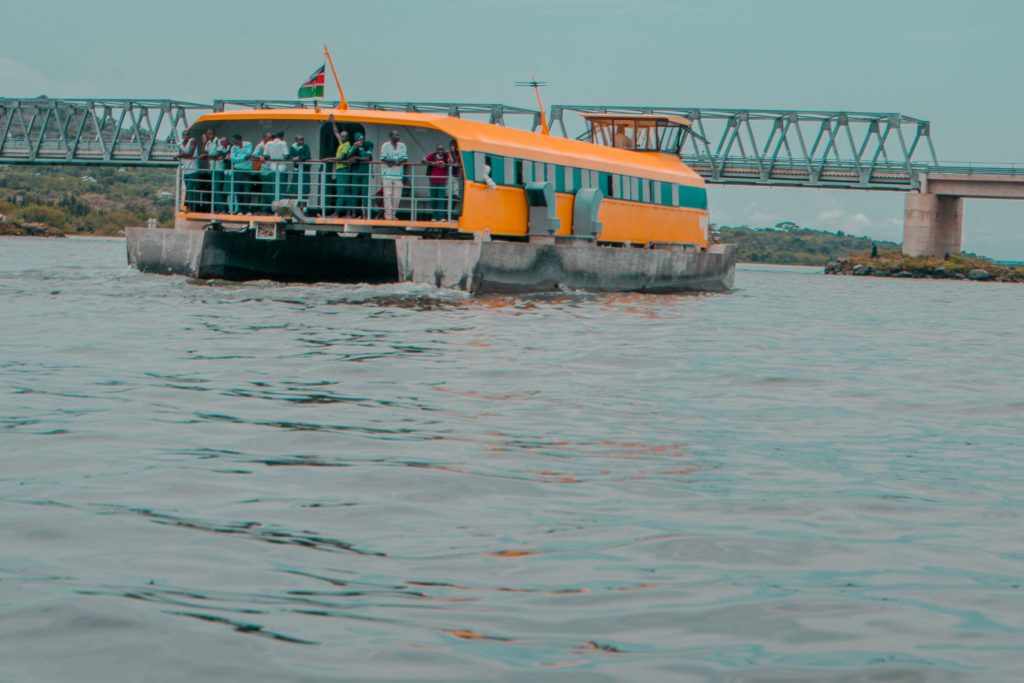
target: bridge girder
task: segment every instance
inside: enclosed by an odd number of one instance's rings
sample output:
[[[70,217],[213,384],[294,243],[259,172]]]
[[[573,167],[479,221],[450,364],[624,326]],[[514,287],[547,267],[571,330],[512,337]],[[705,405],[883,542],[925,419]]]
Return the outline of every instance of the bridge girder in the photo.
[[[939,165],[931,139],[929,121],[897,113],[833,111],[636,106],[554,105],[551,112],[552,126],[569,135],[565,122],[565,114],[671,114],[687,117],[694,123],[682,139],[681,158],[710,183],[906,190],[917,188],[919,174]]]
[[[552,105],[549,126],[569,137],[566,115],[587,113],[634,114],[678,114],[693,120],[692,131],[683,136],[681,158],[709,183],[905,191],[919,189],[922,175],[940,173],[1024,174],[1022,167],[976,167],[939,164],[935,153],[929,121],[897,113],[611,105]],[[164,99],[57,99],[39,98],[0,98],[0,163],[144,166],[174,166],[181,133],[203,114],[236,109],[271,109],[316,106],[308,101],[278,100],[217,100],[210,104]],[[495,124],[517,123],[534,131],[541,126],[540,113],[533,109],[490,103],[368,101],[350,103],[354,108],[417,112],[482,119]],[[334,107],[335,103],[321,102],[320,107]]]

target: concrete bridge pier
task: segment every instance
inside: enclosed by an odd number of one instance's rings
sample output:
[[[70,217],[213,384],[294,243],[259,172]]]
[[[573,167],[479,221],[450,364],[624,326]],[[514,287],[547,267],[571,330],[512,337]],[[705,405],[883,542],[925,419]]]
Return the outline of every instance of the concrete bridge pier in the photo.
[[[905,214],[902,252],[909,256],[926,256],[942,259],[947,254],[960,254],[962,246],[963,208],[963,198],[959,196],[945,195],[917,191],[907,193],[905,201]]]

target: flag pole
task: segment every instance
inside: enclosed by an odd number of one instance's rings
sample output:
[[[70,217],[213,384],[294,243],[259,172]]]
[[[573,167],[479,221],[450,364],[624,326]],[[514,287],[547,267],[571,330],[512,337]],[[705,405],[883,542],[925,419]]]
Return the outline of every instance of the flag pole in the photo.
[[[348,104],[346,99],[331,56],[327,46],[325,43],[323,53],[327,60],[332,72],[333,77],[339,93],[339,109],[348,110]]]

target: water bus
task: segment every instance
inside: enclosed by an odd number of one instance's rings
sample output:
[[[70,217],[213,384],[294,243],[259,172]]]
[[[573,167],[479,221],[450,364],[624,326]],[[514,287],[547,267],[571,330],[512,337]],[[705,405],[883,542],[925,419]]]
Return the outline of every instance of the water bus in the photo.
[[[295,107],[214,112],[198,119],[189,130],[197,140],[202,134],[257,143],[268,134],[306,141],[309,154],[231,165],[229,160],[186,158],[177,174],[175,229],[128,228],[129,261],[140,270],[211,278],[384,283],[410,281],[482,292],[540,291],[567,288],[595,291],[723,291],[732,287],[735,247],[713,242],[704,180],[680,160],[679,150],[692,122],[678,115],[581,114],[586,131],[577,139],[490,123],[436,113],[374,109]],[[357,139],[369,152],[355,163],[338,165],[339,133],[352,143]],[[382,163],[380,151],[395,133],[408,152],[402,163]]]

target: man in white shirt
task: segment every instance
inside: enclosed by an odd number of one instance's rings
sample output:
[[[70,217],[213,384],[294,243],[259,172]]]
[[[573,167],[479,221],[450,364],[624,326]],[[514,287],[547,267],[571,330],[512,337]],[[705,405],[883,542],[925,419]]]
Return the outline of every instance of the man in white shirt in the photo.
[[[197,143],[187,128],[182,134],[182,140],[178,147],[178,153],[183,181],[186,189],[184,202],[186,209],[192,209],[197,203],[197,184],[199,179],[198,172]]]
[[[400,141],[400,134],[398,130],[391,130],[388,141],[380,147],[379,159],[382,163],[381,174],[385,215],[385,220],[397,220],[396,212],[401,200],[404,175],[404,164],[409,159],[406,145]]]
[[[267,206],[274,199],[280,199],[283,195],[288,165],[287,159],[290,153],[290,149],[287,143],[283,132],[278,132],[268,141],[264,144],[263,157],[267,162],[263,167],[266,172],[264,176],[264,191],[267,195]]]
[[[208,204],[210,212],[216,213],[223,203],[223,179],[224,163],[222,159],[227,150],[211,128],[205,133],[203,152],[200,158],[207,160],[209,169],[209,196],[204,198],[204,204]]]

